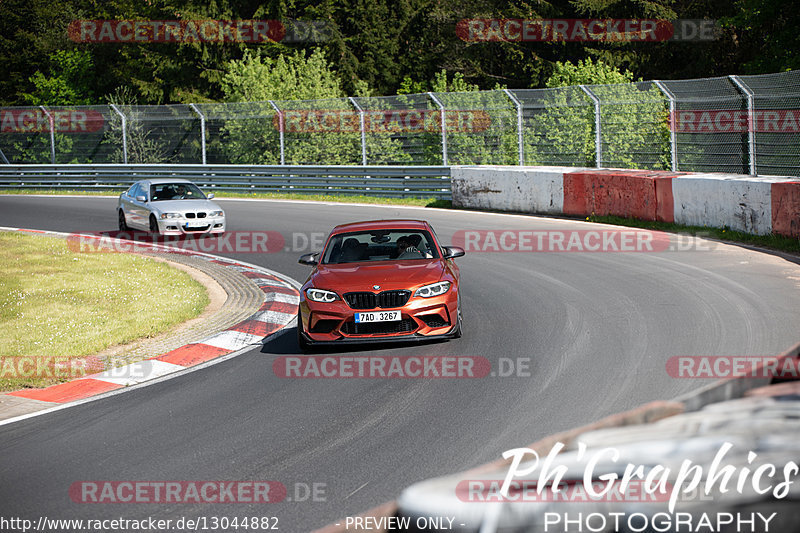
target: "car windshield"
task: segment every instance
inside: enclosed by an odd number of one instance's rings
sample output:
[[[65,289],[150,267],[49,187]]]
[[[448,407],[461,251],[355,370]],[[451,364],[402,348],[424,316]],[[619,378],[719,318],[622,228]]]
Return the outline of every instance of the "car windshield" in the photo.
[[[358,232],[335,235],[329,241],[325,249],[322,264],[336,264],[373,261],[414,260],[434,259],[440,257],[435,243],[428,231],[414,230],[375,230],[368,232]]]
[[[205,196],[196,185],[189,183],[178,182],[180,183],[168,183],[151,185],[150,191],[151,201],[190,199],[205,199]]]

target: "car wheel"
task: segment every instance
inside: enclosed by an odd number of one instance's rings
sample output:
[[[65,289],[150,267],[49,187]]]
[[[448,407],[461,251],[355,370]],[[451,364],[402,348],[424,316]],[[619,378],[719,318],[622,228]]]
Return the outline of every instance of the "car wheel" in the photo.
[[[297,341],[301,352],[306,353],[310,352],[312,349],[312,345],[302,334],[302,326],[301,313],[298,308],[297,323]]]
[[[159,229],[157,221],[154,215],[151,215],[149,221],[150,233],[157,235],[159,234]]]
[[[125,217],[123,209],[119,209],[118,214],[118,225],[119,231],[128,231],[129,229]]]

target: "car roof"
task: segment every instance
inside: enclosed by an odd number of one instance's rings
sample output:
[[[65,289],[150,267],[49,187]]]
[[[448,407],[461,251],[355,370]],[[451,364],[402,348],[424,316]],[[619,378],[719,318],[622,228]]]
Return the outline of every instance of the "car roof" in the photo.
[[[170,183],[192,183],[191,181],[183,178],[154,178],[146,180],[141,180],[141,182],[148,182],[152,185],[156,185]]]
[[[405,219],[393,219],[391,220],[377,220],[357,222],[339,225],[332,230],[332,234],[346,233],[362,231],[368,231],[381,229],[392,230],[400,229],[407,230],[426,230],[430,228],[429,224],[425,221],[421,220]]]

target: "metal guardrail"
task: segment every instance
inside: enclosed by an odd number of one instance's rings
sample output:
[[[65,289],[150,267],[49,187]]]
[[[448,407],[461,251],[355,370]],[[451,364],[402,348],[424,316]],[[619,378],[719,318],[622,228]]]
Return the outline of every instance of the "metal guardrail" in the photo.
[[[380,196],[385,197],[427,197],[441,199],[451,199],[450,167],[434,166],[395,167],[389,166],[286,166],[210,165],[119,165],[102,164],[98,165],[0,165],[0,189],[45,190],[95,190],[122,191],[138,180],[160,178],[183,178],[191,180],[208,192],[223,191],[246,193],[262,192]]]

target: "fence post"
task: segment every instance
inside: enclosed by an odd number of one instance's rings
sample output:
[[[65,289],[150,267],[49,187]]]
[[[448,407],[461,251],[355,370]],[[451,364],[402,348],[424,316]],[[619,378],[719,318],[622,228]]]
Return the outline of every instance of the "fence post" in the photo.
[[[125,115],[121,112],[115,104],[109,104],[112,110],[120,116],[121,120],[122,133],[123,151],[123,164],[128,164],[127,136],[126,135],[126,119]]]
[[[669,114],[670,140],[671,162],[671,169],[674,173],[678,171],[677,146],[677,129],[675,96],[662,81],[656,80],[653,82],[669,100]]]
[[[428,92],[427,94],[432,100],[440,109],[441,121],[442,149],[443,165],[446,166],[448,165],[447,139],[446,130],[446,125],[445,121],[446,117],[445,112],[445,108],[439,100],[432,92]]]
[[[362,155],[362,165],[367,165],[367,157],[365,137],[365,117],[364,112],[360,105],[356,101],[353,97],[348,97],[350,102],[356,109],[359,113],[360,123],[361,147]]]
[[[602,163],[602,146],[601,135],[600,100],[589,88],[584,85],[579,85],[580,88],[591,98],[595,105],[595,134],[596,156],[596,167],[601,169]]]
[[[54,126],[54,119],[44,106],[39,106],[41,110],[45,113],[49,120],[50,129],[50,133],[51,163],[54,164],[56,163],[55,158],[55,149]]]
[[[524,153],[523,130],[523,110],[522,103],[507,89],[503,89],[504,93],[510,98],[515,105],[517,110],[517,130],[518,140],[519,162],[519,166],[524,166]]]
[[[205,117],[198,107],[194,103],[190,103],[189,106],[192,109],[198,114],[200,118],[201,134],[201,150],[202,164],[206,165],[207,160],[206,155],[206,137],[205,132],[206,130],[205,126],[206,122]]]
[[[751,175],[757,175],[756,162],[755,127],[754,93],[742,82],[738,76],[730,74],[729,78],[747,98],[748,120],[748,137],[749,159],[749,171]]]
[[[285,156],[284,133],[284,116],[282,111],[278,107],[272,100],[268,100],[268,102],[276,112],[278,114],[279,122],[279,133],[280,155],[280,164],[285,166]]]

